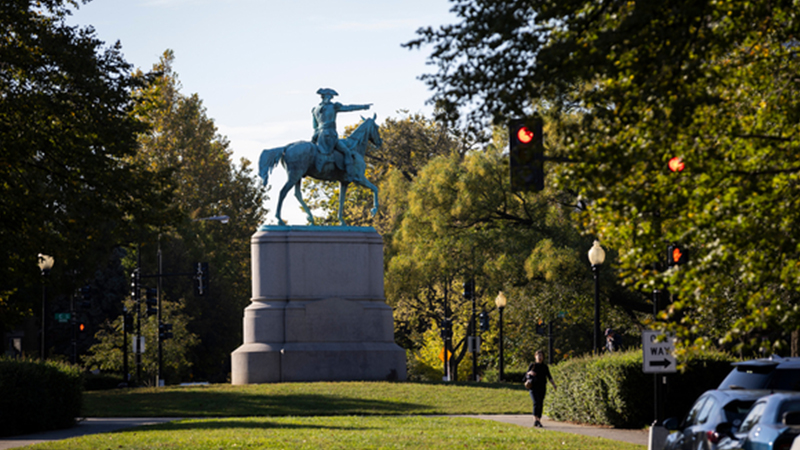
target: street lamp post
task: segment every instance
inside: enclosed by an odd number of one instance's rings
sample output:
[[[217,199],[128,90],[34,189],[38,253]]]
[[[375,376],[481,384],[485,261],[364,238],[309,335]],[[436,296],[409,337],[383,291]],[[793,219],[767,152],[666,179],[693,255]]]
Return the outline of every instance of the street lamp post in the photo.
[[[501,290],[495,300],[495,303],[498,308],[499,314],[499,371],[498,382],[503,382],[503,373],[504,367],[503,362],[503,349],[504,345],[503,332],[503,311],[506,305],[507,301],[506,297]]]
[[[593,353],[598,356],[599,352],[599,348],[598,344],[600,333],[600,316],[599,293],[599,285],[598,278],[600,265],[602,265],[605,259],[605,252],[600,245],[599,241],[595,240],[592,247],[588,252],[588,256],[592,269],[594,280],[594,320],[593,343]]]
[[[46,343],[45,339],[46,321],[46,292],[45,277],[48,276],[54,264],[54,257],[46,255],[40,253],[38,256],[38,264],[43,278],[42,287],[42,314],[41,337],[41,351],[40,358],[43,362],[45,359]]]

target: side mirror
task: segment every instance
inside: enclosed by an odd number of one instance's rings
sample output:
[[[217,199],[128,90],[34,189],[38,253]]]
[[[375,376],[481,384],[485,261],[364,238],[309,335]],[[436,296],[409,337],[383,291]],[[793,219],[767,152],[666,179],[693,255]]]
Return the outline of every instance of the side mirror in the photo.
[[[663,421],[663,425],[667,430],[672,431],[678,430],[679,425],[678,420],[677,418],[672,417]]]

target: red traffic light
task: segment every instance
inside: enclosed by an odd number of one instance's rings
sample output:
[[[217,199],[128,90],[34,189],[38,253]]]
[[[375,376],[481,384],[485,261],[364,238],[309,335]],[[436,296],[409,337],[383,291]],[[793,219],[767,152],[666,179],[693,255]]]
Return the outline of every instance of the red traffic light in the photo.
[[[80,323],[79,326],[79,331],[83,332],[84,330],[85,332],[85,328],[86,328],[84,323]]]
[[[517,138],[521,144],[528,144],[532,142],[536,134],[526,126],[523,126],[518,129],[517,134]]]
[[[673,172],[679,172],[683,171],[685,167],[685,163],[681,157],[674,157],[669,160],[668,165],[669,169]]]

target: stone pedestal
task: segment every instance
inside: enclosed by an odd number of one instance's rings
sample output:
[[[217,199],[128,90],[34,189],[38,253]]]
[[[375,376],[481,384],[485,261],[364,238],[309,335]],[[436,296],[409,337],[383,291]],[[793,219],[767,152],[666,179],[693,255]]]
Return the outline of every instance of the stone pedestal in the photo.
[[[232,384],[295,381],[325,381],[406,379],[405,351],[394,342],[392,309],[384,303],[382,239],[373,228],[265,226],[251,238],[252,266],[252,303],[244,311],[244,343],[232,353]]]

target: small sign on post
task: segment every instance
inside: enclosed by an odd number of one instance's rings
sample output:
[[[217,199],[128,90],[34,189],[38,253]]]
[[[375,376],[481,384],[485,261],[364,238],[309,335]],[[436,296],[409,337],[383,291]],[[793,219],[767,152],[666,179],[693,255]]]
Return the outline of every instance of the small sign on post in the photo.
[[[145,351],[145,337],[143,336],[139,336],[137,340],[134,336],[134,339],[132,341],[132,349],[134,354],[139,353],[144,353]]]
[[[642,335],[643,343],[643,373],[675,373],[677,370],[677,361],[673,354],[675,337],[659,331],[649,330],[645,330]]]
[[[60,323],[68,323],[71,317],[71,313],[55,313],[55,320]]]

